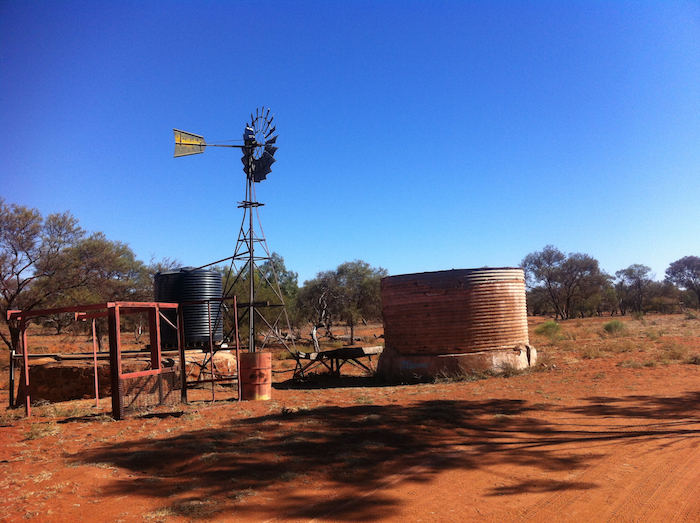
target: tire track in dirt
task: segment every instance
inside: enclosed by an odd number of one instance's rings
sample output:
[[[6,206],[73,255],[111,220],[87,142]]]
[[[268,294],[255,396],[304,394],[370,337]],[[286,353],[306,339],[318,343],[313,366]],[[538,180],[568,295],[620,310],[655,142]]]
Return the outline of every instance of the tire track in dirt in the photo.
[[[600,458],[593,464],[575,476],[567,479],[565,484],[553,494],[538,502],[514,520],[525,521],[530,521],[534,523],[547,522],[558,519],[566,509],[580,500],[591,496],[590,491],[583,491],[579,488],[575,487],[573,481],[577,484],[583,484],[599,485],[611,481],[610,472],[620,468],[622,462],[627,460],[633,453],[634,449],[630,446],[621,447],[615,444],[608,445],[604,440],[598,444],[615,451]],[[614,432],[626,431],[634,431],[632,427],[616,428],[603,430],[603,435],[598,434],[597,439],[603,440]]]
[[[698,472],[700,464],[700,450],[687,439],[673,445],[674,449],[663,452],[656,451],[652,454],[657,461],[630,495],[626,497],[608,519],[610,523],[622,521],[668,521],[669,517],[680,523],[697,521],[698,504],[691,502],[698,498],[692,495],[698,488]],[[678,510],[679,503],[683,508]]]
[[[668,521],[671,516],[679,523],[698,521],[698,504],[694,495],[699,490],[700,450],[690,440],[678,441],[678,436],[653,436],[653,431],[664,432],[658,428],[645,427],[644,433],[651,431],[649,440],[628,445],[611,445],[613,453],[606,456],[574,478],[577,484],[582,482],[598,485],[593,489],[583,491],[573,486],[564,486],[554,494],[536,504],[517,520],[538,523],[552,521],[606,521],[610,523],[637,521]],[[672,497],[683,505],[682,516],[677,504],[668,499]],[[673,446],[660,452],[658,447],[667,443]],[[624,432],[635,432],[639,427],[630,427]],[[685,428],[688,422],[683,422],[677,429]]]
[[[322,508],[312,519],[303,518],[298,514],[289,513],[283,516],[266,520],[262,523],[279,523],[303,521],[307,523],[320,523],[324,521],[333,521],[332,517],[336,514],[342,514],[347,509],[378,493],[385,491],[396,485],[408,480],[412,477],[432,473],[440,463],[458,456],[459,452],[453,452],[447,455],[443,454],[438,458],[432,456],[420,463],[385,477],[375,488],[360,493],[330,510]],[[307,513],[320,505],[341,497],[341,492],[329,495],[324,495],[322,500],[317,503],[308,505],[303,511]]]
[[[685,476],[685,486],[679,496],[681,503],[681,509],[676,512],[671,522],[693,522],[700,521],[700,505],[697,501],[700,497],[700,480],[698,471],[688,466]],[[694,450],[696,455],[700,456],[699,450],[696,446]],[[697,462],[700,458],[699,456],[695,462],[694,466],[698,466]]]

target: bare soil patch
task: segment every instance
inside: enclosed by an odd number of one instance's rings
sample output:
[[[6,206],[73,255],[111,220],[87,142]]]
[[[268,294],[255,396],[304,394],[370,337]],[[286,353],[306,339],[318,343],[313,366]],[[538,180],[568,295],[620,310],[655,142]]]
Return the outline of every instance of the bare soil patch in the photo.
[[[620,319],[626,329],[611,335],[603,327],[611,318],[572,320],[562,323],[560,333],[550,338],[534,334],[545,318],[531,318],[531,342],[541,353],[541,365],[532,372],[508,377],[463,376],[428,384],[386,385],[353,370],[339,380],[321,375],[300,383],[289,381],[290,373],[276,373],[272,401],[238,403],[231,388],[219,387],[212,405],[210,388],[191,392],[191,404],[149,412],[117,423],[110,418],[108,398],[96,409],[92,399],[38,406],[32,419],[20,418],[21,410],[7,411],[7,387],[0,391],[0,517],[5,521],[79,522],[84,521],[147,522],[448,521],[520,522],[583,521],[700,521],[700,364],[700,321],[686,315]],[[288,371],[294,362],[277,356],[274,370]],[[378,330],[360,334],[371,345]]]

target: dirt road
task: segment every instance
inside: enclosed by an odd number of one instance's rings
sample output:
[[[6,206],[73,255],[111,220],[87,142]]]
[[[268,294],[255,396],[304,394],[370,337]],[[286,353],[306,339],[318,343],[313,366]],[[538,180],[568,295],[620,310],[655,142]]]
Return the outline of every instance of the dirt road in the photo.
[[[236,402],[223,400],[210,407],[203,398],[185,406],[114,423],[105,412],[96,411],[89,400],[37,408],[38,416],[25,421],[6,414],[0,432],[0,515],[5,522],[32,519],[49,522],[122,521],[354,522],[358,521],[615,522],[700,522],[699,366],[679,363],[653,366],[620,365],[626,354],[585,361],[563,362],[553,370],[508,378],[403,386],[384,386],[357,378],[305,384],[298,388],[287,383],[276,383],[272,402]]]

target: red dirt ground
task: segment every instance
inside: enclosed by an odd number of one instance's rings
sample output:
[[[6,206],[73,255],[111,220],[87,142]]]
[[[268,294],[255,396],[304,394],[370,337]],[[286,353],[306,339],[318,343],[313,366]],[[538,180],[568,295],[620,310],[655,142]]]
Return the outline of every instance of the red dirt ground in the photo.
[[[358,375],[334,380],[321,376],[302,383],[287,382],[288,374],[277,374],[271,401],[237,403],[224,387],[217,392],[218,402],[210,404],[208,390],[194,391],[190,405],[156,410],[121,422],[111,421],[108,398],[96,410],[93,399],[37,407],[31,419],[16,419],[21,411],[5,411],[7,389],[1,392],[0,447],[0,517],[3,521],[90,522],[331,522],[477,521],[482,522],[700,522],[700,367],[692,357],[700,352],[700,320],[678,315],[642,321],[623,318],[628,331],[612,338],[601,327],[609,318],[565,321],[563,335],[552,341],[532,333],[531,343],[539,348],[544,364],[534,373],[461,382],[459,377],[430,384],[387,386]],[[532,329],[545,319],[532,319]]]

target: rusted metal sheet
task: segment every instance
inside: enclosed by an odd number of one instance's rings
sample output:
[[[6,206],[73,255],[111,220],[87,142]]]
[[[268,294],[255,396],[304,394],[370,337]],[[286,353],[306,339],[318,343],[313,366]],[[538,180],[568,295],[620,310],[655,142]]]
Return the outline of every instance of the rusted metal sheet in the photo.
[[[506,349],[529,344],[527,322],[524,275],[522,269],[516,268],[467,269],[393,276],[382,279],[381,286],[386,346],[406,355],[430,355],[465,354],[488,350]]]

